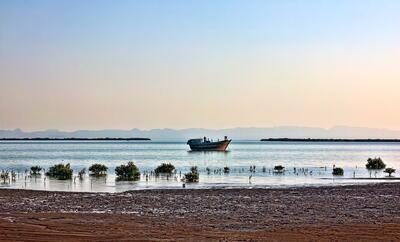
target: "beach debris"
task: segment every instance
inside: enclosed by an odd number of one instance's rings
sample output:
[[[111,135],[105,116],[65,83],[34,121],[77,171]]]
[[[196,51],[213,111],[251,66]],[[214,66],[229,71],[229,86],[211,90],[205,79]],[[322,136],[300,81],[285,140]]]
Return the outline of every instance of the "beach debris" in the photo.
[[[184,176],[183,181],[188,183],[192,183],[200,181],[199,180],[199,175],[197,166],[193,166],[190,168],[190,172],[184,174]]]
[[[395,173],[396,169],[392,168],[387,168],[383,171],[386,173],[388,173],[388,176],[391,177],[391,174],[394,173]]]
[[[344,172],[343,168],[338,167],[334,167],[336,168],[333,168],[332,175],[337,176],[343,176]]]
[[[68,180],[72,179],[73,171],[71,168],[69,163],[65,164],[58,164],[50,167],[48,171],[46,173],[47,176],[60,180]]]
[[[127,163],[127,165],[122,164],[122,165],[116,167],[115,170],[117,177],[116,179],[119,181],[130,181],[139,180],[140,178],[140,173],[138,169],[135,164],[131,161]]]

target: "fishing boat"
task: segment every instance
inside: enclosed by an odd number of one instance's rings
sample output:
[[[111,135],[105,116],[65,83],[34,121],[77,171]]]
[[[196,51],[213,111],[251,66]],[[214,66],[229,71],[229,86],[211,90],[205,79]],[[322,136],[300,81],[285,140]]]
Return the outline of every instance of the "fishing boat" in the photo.
[[[225,135],[224,140],[213,141],[209,139],[207,139],[207,137],[196,139],[188,139],[187,143],[192,151],[225,151],[230,143],[232,141],[226,137]]]

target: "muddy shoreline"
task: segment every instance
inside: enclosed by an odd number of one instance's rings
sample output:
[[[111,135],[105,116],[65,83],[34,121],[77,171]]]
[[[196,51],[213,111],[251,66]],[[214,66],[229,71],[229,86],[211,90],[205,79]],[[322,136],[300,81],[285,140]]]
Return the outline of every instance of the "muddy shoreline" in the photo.
[[[45,241],[60,240],[69,240],[68,236],[60,237],[60,234],[66,233],[71,235],[72,240],[92,240],[96,238],[100,240],[185,240],[189,239],[200,240],[268,240],[272,239],[283,240],[304,240],[337,238],[343,240],[400,240],[400,183],[380,183],[373,184],[327,187],[311,187],[268,189],[209,189],[147,190],[118,193],[92,193],[58,192],[5,189],[0,189],[0,240],[40,240]],[[136,235],[132,237],[133,230]]]

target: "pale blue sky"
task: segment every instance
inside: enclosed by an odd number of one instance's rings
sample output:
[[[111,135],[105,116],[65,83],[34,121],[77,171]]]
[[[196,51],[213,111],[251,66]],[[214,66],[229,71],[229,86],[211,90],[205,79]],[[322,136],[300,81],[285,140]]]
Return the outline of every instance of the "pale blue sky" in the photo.
[[[218,128],[244,126],[298,125],[328,127],[338,124],[400,129],[400,115],[398,111],[400,80],[398,64],[400,60],[400,1],[304,1],[116,1],[73,1],[69,0],[33,1],[0,0],[0,129],[23,128],[29,130],[49,128],[69,129],[130,128],[178,128],[195,127]]]

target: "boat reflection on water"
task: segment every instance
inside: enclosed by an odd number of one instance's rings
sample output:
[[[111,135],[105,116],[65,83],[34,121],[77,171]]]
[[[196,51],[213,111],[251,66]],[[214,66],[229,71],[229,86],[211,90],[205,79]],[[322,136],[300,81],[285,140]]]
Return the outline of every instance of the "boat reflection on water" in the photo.
[[[231,141],[229,138],[229,141],[226,135],[223,140],[213,141],[209,139],[205,138],[207,137],[196,139],[188,139],[187,143],[192,151],[226,151],[227,148]]]

